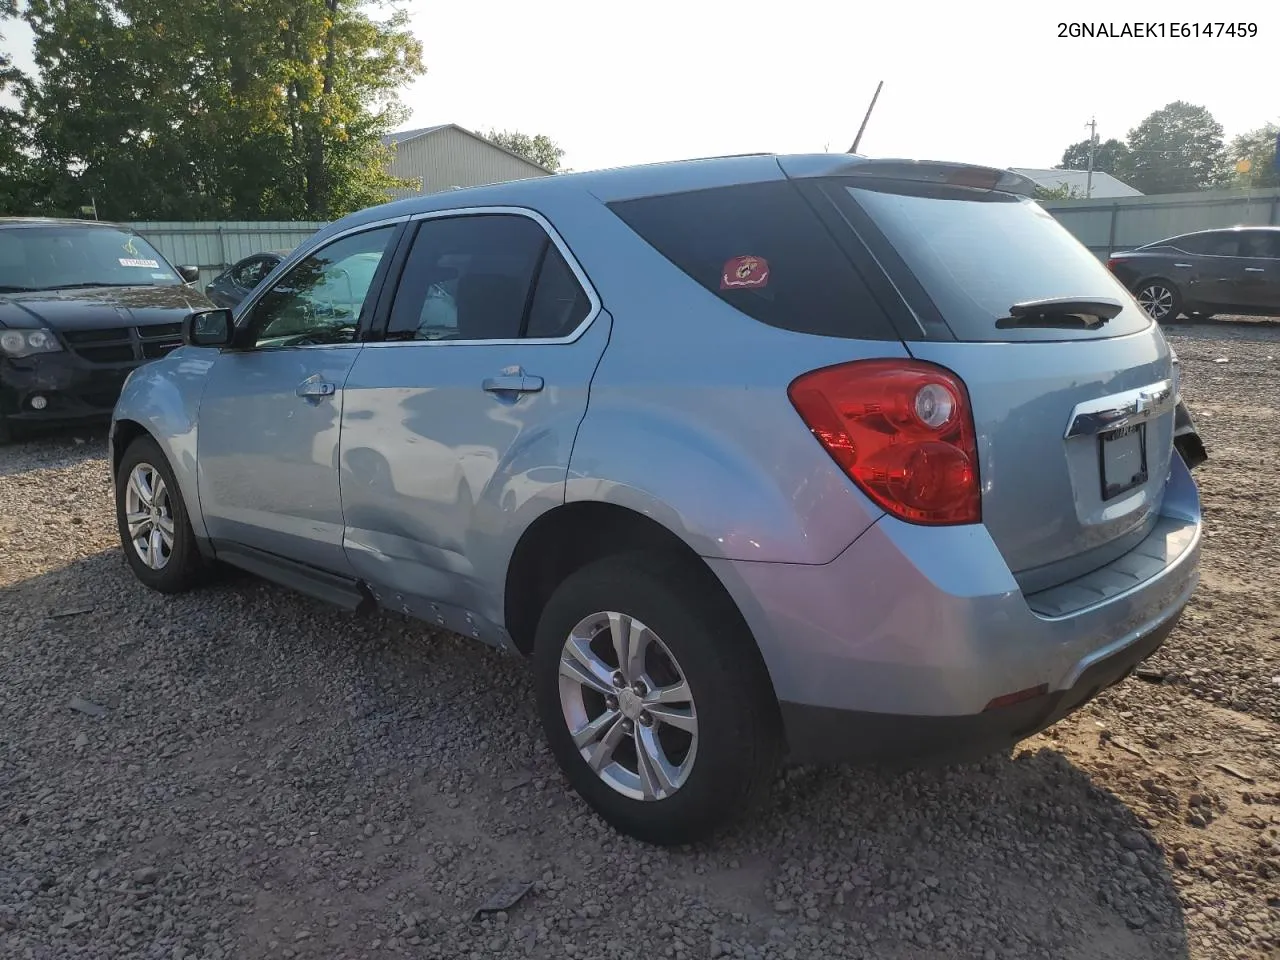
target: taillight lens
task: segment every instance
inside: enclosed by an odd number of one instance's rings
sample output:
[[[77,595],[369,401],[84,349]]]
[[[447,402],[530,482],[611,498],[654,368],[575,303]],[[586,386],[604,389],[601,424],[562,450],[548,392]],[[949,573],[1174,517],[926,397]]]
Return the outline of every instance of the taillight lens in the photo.
[[[864,493],[893,516],[919,524],[946,525],[981,522],[981,504],[974,423],[967,391],[959,378],[943,368],[919,361],[879,359],[851,362],[810,372],[794,380],[788,391],[792,403],[821,444]]]
[[[1110,258],[1105,262],[1108,269],[1113,271],[1117,266],[1125,261],[1120,258]]]

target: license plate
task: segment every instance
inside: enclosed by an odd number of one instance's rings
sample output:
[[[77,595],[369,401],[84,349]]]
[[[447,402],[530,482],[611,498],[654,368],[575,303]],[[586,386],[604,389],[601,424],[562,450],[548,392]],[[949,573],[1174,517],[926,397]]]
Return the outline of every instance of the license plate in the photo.
[[[1139,424],[1104,433],[1099,436],[1099,457],[1102,500],[1109,501],[1145,483],[1149,479],[1145,438],[1146,424]]]

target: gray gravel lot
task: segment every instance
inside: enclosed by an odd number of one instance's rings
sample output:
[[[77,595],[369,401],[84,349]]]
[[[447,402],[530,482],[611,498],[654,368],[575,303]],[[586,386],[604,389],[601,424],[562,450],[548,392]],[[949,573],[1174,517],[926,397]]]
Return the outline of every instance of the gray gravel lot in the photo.
[[[63,434],[0,450],[0,958],[514,957],[1141,958],[1280,957],[1280,327],[1170,327],[1212,461],[1198,473],[1208,512],[1204,582],[1176,633],[1149,664],[1146,680],[1133,678],[1016,752],[971,766],[894,775],[844,769],[788,771],[764,814],[709,848],[661,852],[615,836],[569,792],[539,737],[528,679],[520,661],[392,616],[359,619],[241,576],[174,600],[147,593],[128,573],[115,538],[103,432]],[[510,882],[533,885],[510,910],[472,918],[477,906]]]

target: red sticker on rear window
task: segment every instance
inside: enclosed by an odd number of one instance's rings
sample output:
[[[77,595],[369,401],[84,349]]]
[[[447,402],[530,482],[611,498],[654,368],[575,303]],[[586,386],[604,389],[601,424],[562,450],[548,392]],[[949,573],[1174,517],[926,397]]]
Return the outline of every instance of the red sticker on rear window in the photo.
[[[728,261],[723,268],[720,290],[751,288],[760,288],[766,286],[769,278],[769,267],[767,261],[761,257],[748,255],[737,257]]]

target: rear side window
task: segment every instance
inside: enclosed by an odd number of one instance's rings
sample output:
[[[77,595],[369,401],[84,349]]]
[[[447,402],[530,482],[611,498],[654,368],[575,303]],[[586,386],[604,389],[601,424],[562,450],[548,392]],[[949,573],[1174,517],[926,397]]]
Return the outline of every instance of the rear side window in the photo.
[[[610,209],[649,244],[708,291],[749,316],[768,325],[808,334],[857,339],[897,339],[892,327],[840,247],[790,182],[769,182],[654,196],[612,203]]]
[[[1168,242],[1169,246],[1199,255],[1232,257],[1238,255],[1239,243],[1237,234],[1233,232],[1210,232],[1185,236]]]
[[[1280,231],[1242,231],[1240,241],[1240,256],[1252,258],[1280,259]]]
[[[1151,321],[1104,265],[1034,200],[1005,193],[956,187],[886,182],[870,189],[863,178],[857,186],[837,181],[828,184],[827,194],[849,213],[850,222],[856,225],[920,315],[938,315],[958,341],[1007,341],[1100,339],[1146,330]],[[1118,316],[1094,328],[1010,323],[1011,307],[1021,302],[1066,297],[1117,299],[1126,306]]]
[[[553,244],[548,244],[530,306],[525,336],[532,338],[557,338],[570,335],[590,313],[590,301],[557,247]]]

